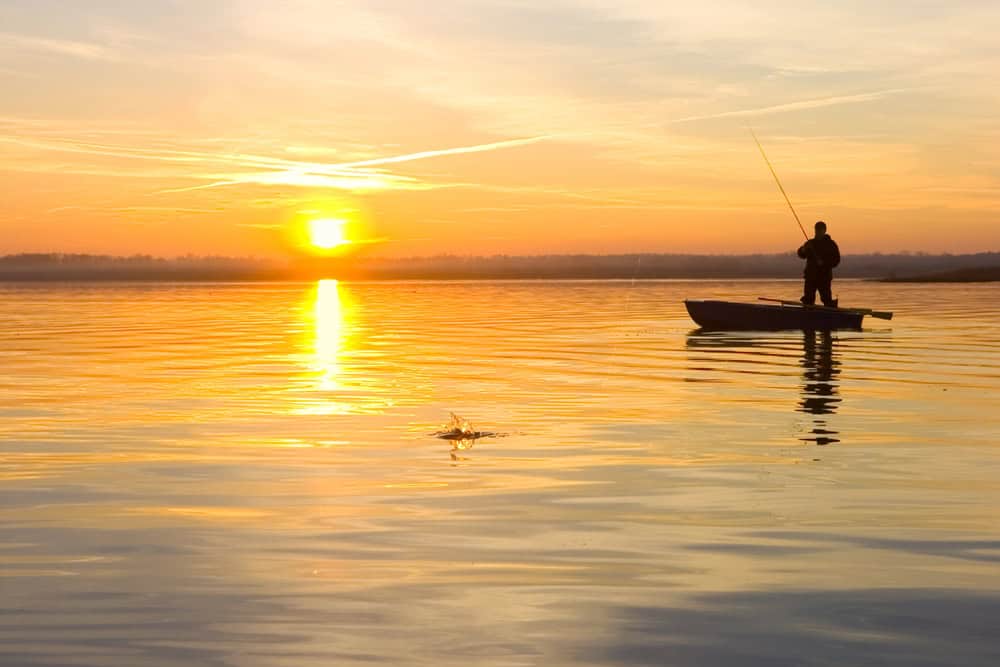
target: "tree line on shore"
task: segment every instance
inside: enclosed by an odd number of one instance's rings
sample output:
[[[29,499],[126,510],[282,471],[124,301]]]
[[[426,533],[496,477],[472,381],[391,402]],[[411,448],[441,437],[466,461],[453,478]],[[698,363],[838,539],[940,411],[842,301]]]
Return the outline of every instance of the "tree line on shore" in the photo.
[[[212,256],[155,257],[149,255],[119,256],[49,253],[7,255],[0,257],[0,281],[86,281],[90,280],[241,281],[307,280],[331,278],[350,280],[584,279],[733,279],[796,278],[801,275],[802,263],[793,253],[739,255],[652,254],[648,253],[603,255],[469,256],[442,255],[427,257],[393,258],[365,257],[339,258],[302,258],[283,260]],[[929,254],[925,253],[863,254],[845,256],[836,274],[839,278],[967,280],[1000,280],[1000,251],[974,254]]]

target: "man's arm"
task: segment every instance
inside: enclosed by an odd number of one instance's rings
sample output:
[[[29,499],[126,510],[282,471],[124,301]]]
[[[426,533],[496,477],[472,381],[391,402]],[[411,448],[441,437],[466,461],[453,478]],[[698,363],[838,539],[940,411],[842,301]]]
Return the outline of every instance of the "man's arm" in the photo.
[[[840,262],[841,258],[839,248],[836,243],[836,242],[830,239],[830,253],[829,262],[831,268],[838,266]]]

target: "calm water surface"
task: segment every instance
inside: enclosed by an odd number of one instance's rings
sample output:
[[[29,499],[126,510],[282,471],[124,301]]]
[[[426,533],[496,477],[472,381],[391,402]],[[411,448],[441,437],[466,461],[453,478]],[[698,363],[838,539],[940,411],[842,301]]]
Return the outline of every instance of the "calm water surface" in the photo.
[[[0,665],[418,665],[999,664],[1000,654],[1000,286],[902,286],[840,281],[840,301],[895,310],[893,322],[867,319],[864,332],[707,334],[695,331],[683,308],[683,298],[795,297],[796,282],[339,284],[0,286]],[[500,436],[456,445],[429,435],[447,425],[451,411]]]

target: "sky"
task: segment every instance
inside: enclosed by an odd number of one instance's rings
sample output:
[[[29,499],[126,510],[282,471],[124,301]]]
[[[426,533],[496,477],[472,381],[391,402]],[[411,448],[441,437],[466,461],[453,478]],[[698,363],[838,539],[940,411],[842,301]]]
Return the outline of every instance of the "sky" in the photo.
[[[351,251],[383,256],[642,252],[777,253],[796,248],[803,238],[749,133],[756,131],[804,224],[823,218],[844,252],[971,252],[1000,249],[1000,10],[996,0],[943,2],[669,2],[662,0],[450,0],[233,0],[0,0],[0,253],[34,252],[285,257],[309,251],[302,231],[316,218],[346,219]]]

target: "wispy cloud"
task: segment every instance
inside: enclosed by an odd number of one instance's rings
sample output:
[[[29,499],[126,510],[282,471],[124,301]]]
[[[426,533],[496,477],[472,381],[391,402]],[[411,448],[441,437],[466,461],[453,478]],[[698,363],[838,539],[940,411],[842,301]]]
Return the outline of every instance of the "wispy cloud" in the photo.
[[[212,179],[212,182],[194,186],[167,189],[159,191],[155,194],[172,194],[223,187],[244,185],[289,186],[311,188],[326,188],[353,191],[395,189],[426,189],[433,186],[424,185],[410,178],[387,174],[367,173],[350,173],[338,176],[294,170],[284,171],[202,175],[191,177]]]
[[[222,214],[226,212],[223,208],[212,209],[175,206],[144,206],[140,205],[130,206],[95,206],[67,205],[51,208],[44,212],[48,214],[85,211],[120,213],[149,213],[206,214]]]
[[[22,78],[30,78],[36,75],[22,71],[10,68],[0,67],[0,76],[4,76]]]
[[[879,99],[891,95],[906,92],[907,89],[898,88],[852,95],[832,96],[757,108],[722,112],[702,115],[690,116],[670,121],[672,123],[680,123],[703,120],[731,117],[747,117],[765,115],[863,102]]]
[[[102,45],[93,43],[73,40],[58,39],[9,33],[0,33],[0,48],[6,48],[21,49],[29,51],[50,53],[89,60],[116,60],[120,57],[117,52]]]
[[[0,136],[0,143],[16,144],[27,148],[118,158],[176,163],[205,167],[224,167],[227,172],[178,170],[176,177],[212,181],[198,185],[162,190],[158,194],[175,193],[246,184],[292,186],[351,190],[396,189],[418,190],[436,187],[419,179],[376,168],[380,166],[441,157],[487,152],[534,144],[551,138],[541,136],[426,151],[340,163],[291,160],[255,154],[182,150],[171,148],[140,148],[61,139],[27,139],[16,136]]]

